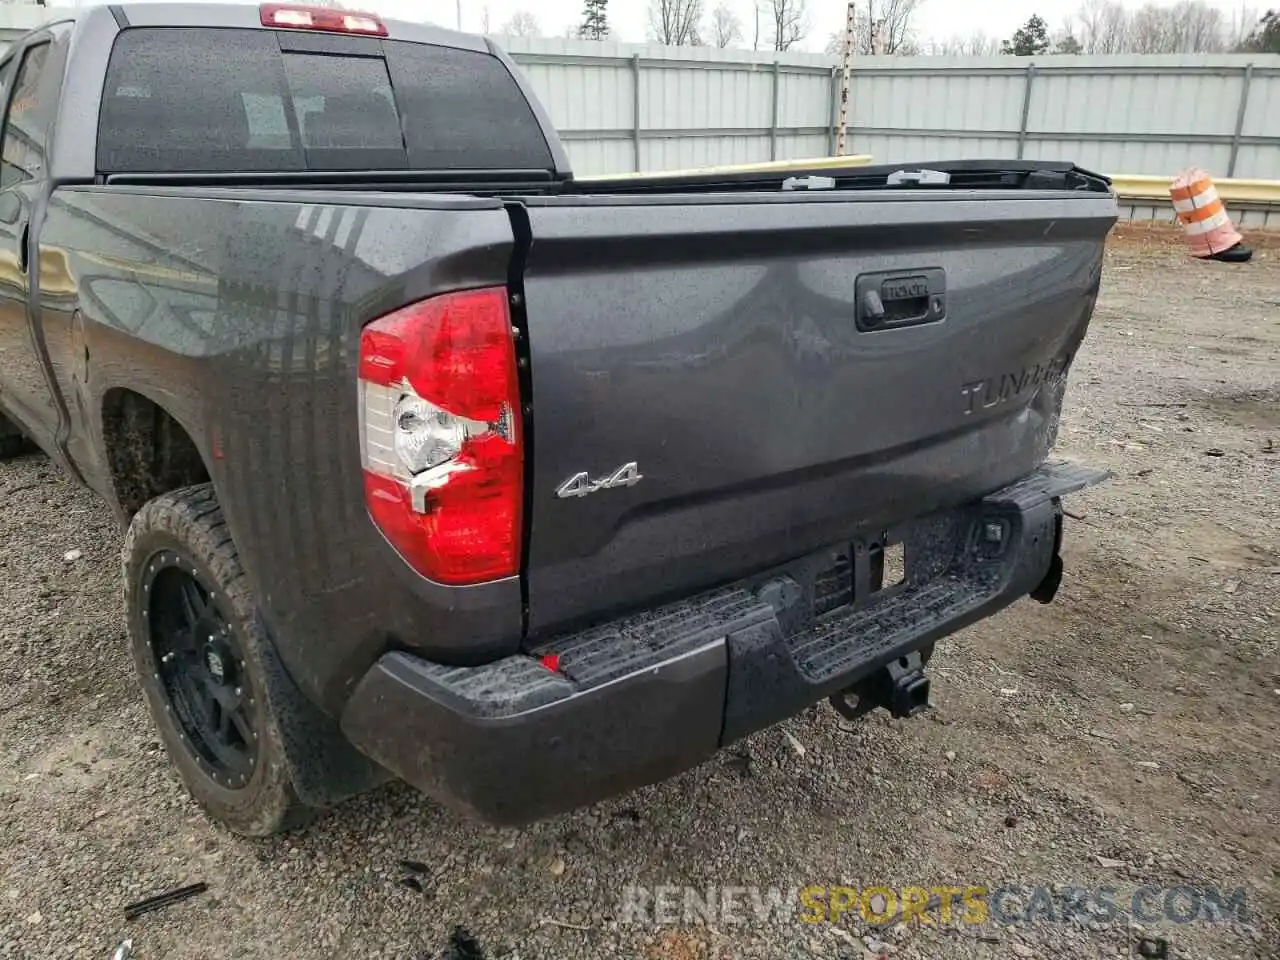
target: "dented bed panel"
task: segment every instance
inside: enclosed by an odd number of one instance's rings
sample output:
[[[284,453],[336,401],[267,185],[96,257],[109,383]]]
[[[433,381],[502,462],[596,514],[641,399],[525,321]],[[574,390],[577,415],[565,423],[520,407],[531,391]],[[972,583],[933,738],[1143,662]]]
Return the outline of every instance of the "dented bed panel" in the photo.
[[[84,472],[115,501],[139,505],[153,493],[107,461],[104,433],[123,393],[142,395],[170,413],[191,435],[211,474],[240,554],[292,678],[320,705],[336,713],[356,679],[391,643],[445,660],[477,662],[516,649],[522,633],[520,584],[516,578],[459,589],[430,584],[403,562],[370,522],[363,502],[356,385],[359,331],[372,317],[440,291],[505,282],[514,244],[508,217],[498,201],[455,197],[408,197],[333,190],[189,190],[180,188],[79,187],[56,190],[41,235],[42,249],[58,252],[75,284],[75,296],[43,303],[43,327],[58,385],[73,412],[71,448]]]

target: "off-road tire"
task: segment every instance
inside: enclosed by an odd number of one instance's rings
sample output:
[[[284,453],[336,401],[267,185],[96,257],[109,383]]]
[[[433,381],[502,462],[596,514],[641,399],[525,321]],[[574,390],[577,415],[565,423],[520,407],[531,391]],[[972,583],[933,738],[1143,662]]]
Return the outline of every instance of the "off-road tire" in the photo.
[[[211,484],[202,484],[157,497],[144,505],[132,519],[123,548],[124,596],[130,644],[141,686],[166,751],[190,794],[212,818],[241,835],[263,837],[303,827],[314,818],[315,810],[298,800],[290,775],[280,725],[266,694],[266,658],[273,656],[262,619]],[[176,714],[174,701],[160,675],[150,624],[147,569],[160,555],[172,560],[175,554],[207,593],[243,657],[243,682],[254,706],[253,722],[257,753],[244,786],[230,787],[226,780],[219,782],[199,757]]]

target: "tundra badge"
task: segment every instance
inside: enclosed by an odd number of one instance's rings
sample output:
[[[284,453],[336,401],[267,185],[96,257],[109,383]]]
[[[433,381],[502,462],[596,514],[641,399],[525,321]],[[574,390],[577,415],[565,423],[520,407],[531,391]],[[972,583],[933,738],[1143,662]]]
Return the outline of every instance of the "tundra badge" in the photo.
[[[607,477],[595,480],[591,479],[587,472],[580,472],[565,480],[555,491],[558,498],[584,497],[601,490],[633,486],[642,479],[637,462],[630,462],[620,467]]]

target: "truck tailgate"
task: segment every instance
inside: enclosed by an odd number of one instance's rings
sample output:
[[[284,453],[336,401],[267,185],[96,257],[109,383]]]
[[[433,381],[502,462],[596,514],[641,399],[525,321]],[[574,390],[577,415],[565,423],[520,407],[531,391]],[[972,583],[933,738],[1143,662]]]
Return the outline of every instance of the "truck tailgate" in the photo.
[[[730,580],[891,524],[982,495],[1034,470],[1053,444],[1068,368],[1086,330],[1099,284],[1104,238],[1116,218],[1115,200],[1107,192],[887,191],[531,198],[523,203],[532,240],[523,270],[533,406],[531,501],[527,572],[530,633],[536,636],[593,617]]]

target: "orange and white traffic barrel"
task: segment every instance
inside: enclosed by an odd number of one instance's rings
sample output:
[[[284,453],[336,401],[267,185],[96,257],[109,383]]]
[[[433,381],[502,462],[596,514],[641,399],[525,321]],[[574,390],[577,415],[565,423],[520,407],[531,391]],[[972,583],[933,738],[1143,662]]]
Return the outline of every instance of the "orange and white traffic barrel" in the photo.
[[[1199,168],[1192,168],[1181,173],[1170,187],[1170,194],[1177,217],[1183,228],[1194,257],[1237,261],[1249,259],[1252,252],[1242,246],[1242,236],[1237,232],[1209,175]]]

